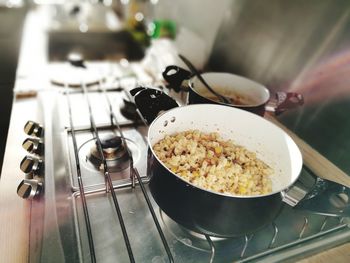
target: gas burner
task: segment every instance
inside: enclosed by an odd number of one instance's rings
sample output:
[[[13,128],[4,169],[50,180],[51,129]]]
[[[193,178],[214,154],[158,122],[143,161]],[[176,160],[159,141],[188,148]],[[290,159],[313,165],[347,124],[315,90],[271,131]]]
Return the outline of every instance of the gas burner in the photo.
[[[51,83],[57,86],[63,87],[67,86],[73,88],[80,88],[83,82],[87,86],[95,85],[106,80],[97,70],[95,70],[92,68],[88,68],[74,67],[68,64],[51,64],[49,74],[50,72],[50,79]]]
[[[123,170],[129,167],[130,163],[130,157],[126,148],[123,144],[121,137],[114,135],[109,135],[101,139],[101,144],[104,158],[106,159],[107,165],[110,172],[118,172]],[[97,169],[103,170],[103,161],[100,153],[97,146],[97,140],[91,148],[89,153],[88,158],[94,165]]]
[[[115,186],[130,182],[130,164],[129,155],[132,154],[133,165],[138,171],[141,177],[143,178],[147,177],[147,165],[145,161],[147,158],[147,152],[148,146],[140,132],[132,127],[124,127],[123,132],[125,141],[116,138],[118,134],[117,131],[100,129],[99,136],[102,140],[103,155],[106,160],[109,175]],[[78,149],[79,160],[82,177],[84,181],[84,187],[89,187],[89,189],[94,189],[94,187],[101,187],[105,184],[104,167],[97,147],[96,146],[96,138],[91,136],[91,132],[87,131],[88,132],[80,132],[76,134],[80,146]],[[73,169],[72,171],[73,188],[78,188],[77,174]],[[70,158],[72,158],[71,167],[75,166],[73,148],[70,149]],[[69,139],[69,146],[73,147],[73,142]],[[125,142],[129,151],[126,150]]]

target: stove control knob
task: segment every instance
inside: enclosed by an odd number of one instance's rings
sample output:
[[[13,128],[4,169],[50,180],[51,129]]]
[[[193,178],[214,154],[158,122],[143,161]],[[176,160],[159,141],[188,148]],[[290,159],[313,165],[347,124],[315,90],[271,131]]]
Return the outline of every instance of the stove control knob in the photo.
[[[20,169],[25,173],[31,173],[31,172],[36,175],[41,175],[42,172],[43,162],[42,160],[31,156],[25,156],[23,160],[21,161],[20,165]]]
[[[44,135],[44,130],[43,126],[37,123],[32,121],[29,121],[25,124],[24,129],[25,133],[31,136],[39,137],[43,137]]]
[[[44,145],[42,141],[38,139],[34,138],[26,138],[22,145],[24,149],[30,153],[35,154],[42,155],[44,152]]]
[[[17,194],[21,197],[25,199],[32,199],[37,196],[39,195],[43,188],[42,183],[41,184],[38,180],[32,179],[25,179],[18,185],[17,190]]]

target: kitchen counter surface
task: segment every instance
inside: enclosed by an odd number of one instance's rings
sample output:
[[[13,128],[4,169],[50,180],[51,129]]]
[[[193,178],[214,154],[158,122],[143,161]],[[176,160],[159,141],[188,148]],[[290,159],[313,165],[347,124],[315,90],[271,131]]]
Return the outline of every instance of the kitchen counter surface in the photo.
[[[16,191],[18,184],[23,178],[23,174],[19,168],[19,164],[23,157],[26,153],[23,149],[21,145],[26,136],[23,131],[24,124],[29,120],[39,121],[37,111],[37,101],[35,97],[19,98],[14,99],[9,129],[1,176],[0,187],[0,222],[1,226],[0,245],[1,262],[28,262],[29,246],[29,210],[30,202],[22,199],[17,196]],[[44,69],[47,62],[46,55],[42,53],[46,50],[46,42],[44,38],[43,30],[38,30],[39,25],[44,23],[36,23],[35,27],[37,31],[33,30],[29,22],[35,20],[34,17],[39,13],[33,13],[27,18],[21,51],[15,89],[17,91],[28,89],[28,85],[44,86],[47,81]],[[350,244],[348,243],[338,247],[330,249],[316,255],[298,261],[303,263],[349,262],[350,260]],[[38,10],[34,12],[43,12]]]

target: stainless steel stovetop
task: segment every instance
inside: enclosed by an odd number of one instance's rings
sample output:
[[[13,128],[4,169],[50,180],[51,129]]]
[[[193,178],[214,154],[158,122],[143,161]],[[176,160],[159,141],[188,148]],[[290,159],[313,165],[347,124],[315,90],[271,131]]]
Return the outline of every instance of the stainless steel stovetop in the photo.
[[[117,80],[112,73],[102,82],[89,86],[83,83],[80,87],[72,88],[65,82],[62,87],[53,86],[49,89],[40,92],[39,99],[42,108],[45,131],[45,157],[44,193],[32,201],[30,244],[30,262],[127,262],[131,261],[156,263],[173,261],[178,262],[231,262],[235,261],[248,262],[272,262],[292,260],[345,242],[350,239],[349,218],[327,217],[294,210],[286,205],[278,218],[269,226],[255,234],[238,238],[226,239],[209,238],[199,234],[188,231],[170,219],[161,211],[153,200],[148,188],[147,161],[147,127],[141,120],[133,121],[124,117],[120,111],[124,99],[129,100],[128,91],[138,83],[143,83],[141,79],[123,78],[119,71]],[[118,135],[126,144],[133,157],[133,169],[122,164],[120,168],[110,169],[115,163],[106,161],[106,167],[102,157],[99,163],[91,154],[94,150],[98,160],[99,145]],[[306,167],[301,173],[310,173]]]

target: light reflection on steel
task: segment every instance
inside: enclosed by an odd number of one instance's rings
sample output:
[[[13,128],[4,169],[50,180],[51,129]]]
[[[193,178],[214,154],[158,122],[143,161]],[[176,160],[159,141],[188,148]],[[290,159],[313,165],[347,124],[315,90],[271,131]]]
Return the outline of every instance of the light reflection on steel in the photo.
[[[323,60],[309,72],[303,74],[303,78],[298,80],[298,84],[291,85],[290,91],[293,91],[302,93],[305,99],[305,103],[308,105],[318,103],[316,104],[324,103],[335,100],[343,99],[345,97],[350,97],[350,50],[346,50],[336,54]]]

